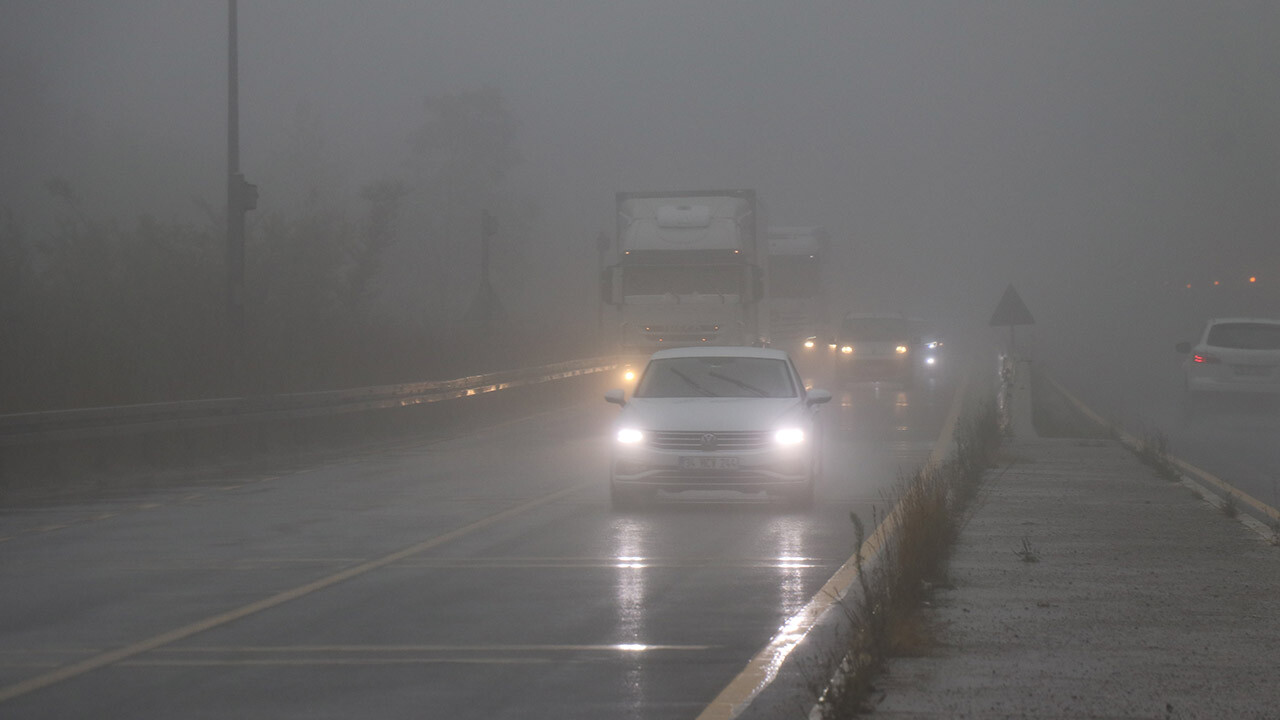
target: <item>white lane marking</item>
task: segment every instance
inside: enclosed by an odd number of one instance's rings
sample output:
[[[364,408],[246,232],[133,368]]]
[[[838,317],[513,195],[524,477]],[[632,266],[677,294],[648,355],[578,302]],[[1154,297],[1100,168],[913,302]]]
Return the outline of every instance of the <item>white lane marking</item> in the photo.
[[[787,657],[812,629],[822,615],[843,599],[858,577],[858,557],[865,564],[877,556],[896,529],[900,513],[898,504],[865,541],[857,553],[849,558],[810,600],[784,624],[769,642],[698,716],[696,720],[730,720],[741,714],[760,693],[773,682]],[[948,415],[930,458],[931,463],[946,456],[972,372],[965,374],[957,389]]]
[[[379,558],[243,606],[160,634],[125,647],[102,653],[51,672],[0,688],[0,703],[112,664],[116,664],[141,654],[297,599],[444,544],[481,529],[496,524],[597,484],[592,482],[576,485],[542,496],[480,519],[462,527]]]
[[[371,645],[367,644],[345,645],[246,646],[189,646],[161,648],[155,652],[166,654],[232,653],[322,653],[345,652],[359,653],[370,652],[437,652],[441,651],[458,652],[490,652],[545,651],[568,652],[593,651],[620,651],[627,652],[661,650],[690,650],[705,651],[718,646],[704,645],[670,644],[637,645],[631,643],[616,644],[502,644],[480,645],[426,644],[392,645]]]

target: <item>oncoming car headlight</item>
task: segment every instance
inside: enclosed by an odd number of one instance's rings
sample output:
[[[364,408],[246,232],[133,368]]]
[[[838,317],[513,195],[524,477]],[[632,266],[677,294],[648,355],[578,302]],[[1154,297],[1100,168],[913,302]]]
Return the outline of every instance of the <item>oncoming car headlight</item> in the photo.
[[[805,434],[803,430],[799,428],[784,428],[776,431],[774,436],[776,444],[787,446],[803,443],[805,439]]]
[[[617,431],[616,440],[622,444],[638,444],[644,440],[644,434],[639,430],[631,428],[622,428]]]
[[[853,347],[849,345],[843,345],[840,349],[843,354],[853,354]]]
[[[895,347],[895,352],[898,354],[907,354],[908,350],[907,346],[903,345],[899,345]]]
[[[626,369],[623,374],[624,381],[629,382],[634,381],[636,377],[636,372],[632,369]]]

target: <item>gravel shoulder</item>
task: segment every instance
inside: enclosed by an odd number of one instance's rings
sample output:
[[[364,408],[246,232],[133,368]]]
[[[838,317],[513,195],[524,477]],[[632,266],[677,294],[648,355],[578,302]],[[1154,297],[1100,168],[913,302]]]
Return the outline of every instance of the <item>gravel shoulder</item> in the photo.
[[[926,614],[937,642],[919,657],[894,658],[879,682],[873,718],[1280,718],[1280,549],[1178,484],[1162,479],[1113,439],[1041,439],[1023,423],[1005,447],[1000,467],[989,471],[984,490],[962,534],[950,565],[950,587],[938,589]]]

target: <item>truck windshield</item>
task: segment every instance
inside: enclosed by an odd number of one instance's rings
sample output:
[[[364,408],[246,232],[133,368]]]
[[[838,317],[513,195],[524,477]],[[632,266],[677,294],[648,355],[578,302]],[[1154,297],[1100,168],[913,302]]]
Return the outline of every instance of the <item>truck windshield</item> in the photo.
[[[741,357],[684,357],[654,360],[648,365],[634,394],[636,398],[735,397],[796,398],[797,390],[786,362],[778,359]]]
[[[670,266],[655,265],[626,267],[623,272],[623,293],[625,297],[658,297],[665,296],[682,300],[704,298],[713,296],[719,301],[724,299],[736,299],[740,292],[741,268],[734,266]]]
[[[807,255],[778,255],[769,257],[768,276],[770,296],[774,298],[797,299],[818,297],[821,287],[821,266],[818,258]]]
[[[896,318],[848,318],[843,322],[841,338],[846,341],[865,342],[904,341],[911,336],[913,328],[909,322]]]

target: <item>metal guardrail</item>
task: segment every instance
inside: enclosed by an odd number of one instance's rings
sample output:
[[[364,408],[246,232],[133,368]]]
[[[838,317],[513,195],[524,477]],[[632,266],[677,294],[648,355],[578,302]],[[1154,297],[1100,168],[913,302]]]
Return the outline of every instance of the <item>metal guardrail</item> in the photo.
[[[532,368],[509,370],[448,380],[269,396],[213,399],[0,415],[0,446],[12,446],[51,440],[108,437],[157,431],[207,427],[348,413],[426,404],[613,370],[624,362],[617,357],[600,357],[568,361]]]

